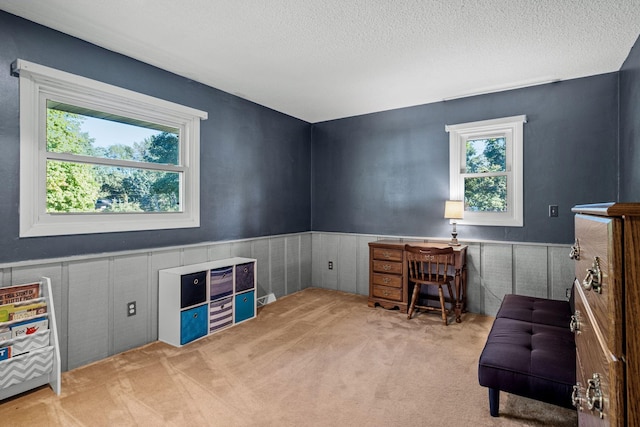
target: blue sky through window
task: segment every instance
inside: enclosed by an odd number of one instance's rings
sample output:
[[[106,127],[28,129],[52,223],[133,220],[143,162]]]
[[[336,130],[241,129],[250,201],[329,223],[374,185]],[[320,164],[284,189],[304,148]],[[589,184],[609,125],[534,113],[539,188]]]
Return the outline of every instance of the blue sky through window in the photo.
[[[94,138],[94,147],[108,147],[112,145],[120,144],[132,147],[135,142],[140,142],[149,137],[161,133],[161,131],[112,121],[85,116],[82,116],[84,119],[81,130],[88,133],[91,138]]]

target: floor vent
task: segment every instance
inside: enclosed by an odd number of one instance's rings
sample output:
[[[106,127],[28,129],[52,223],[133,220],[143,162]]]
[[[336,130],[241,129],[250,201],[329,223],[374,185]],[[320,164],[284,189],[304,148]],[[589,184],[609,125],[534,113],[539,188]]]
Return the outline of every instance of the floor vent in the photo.
[[[257,301],[258,308],[276,301],[276,296],[272,293],[268,293],[270,294],[260,297],[258,297],[256,303]]]

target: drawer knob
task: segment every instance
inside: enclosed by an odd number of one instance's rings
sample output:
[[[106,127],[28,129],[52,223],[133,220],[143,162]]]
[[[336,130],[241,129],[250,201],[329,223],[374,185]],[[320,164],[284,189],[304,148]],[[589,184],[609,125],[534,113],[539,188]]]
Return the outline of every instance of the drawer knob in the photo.
[[[199,279],[195,278],[193,281],[193,284],[196,285],[199,283]]]
[[[573,386],[571,398],[573,406],[577,408],[578,410],[582,410],[582,403],[583,399],[581,396],[580,390],[582,385],[578,382]]]
[[[580,258],[580,252],[579,239],[576,238],[575,243],[571,248],[570,255],[570,259],[579,260]]]
[[[601,419],[605,418],[604,417],[603,398],[600,382],[600,377],[598,373],[594,373],[592,378],[588,380],[588,386],[586,392],[586,400],[589,410],[597,410]]]
[[[593,289],[596,293],[602,293],[602,272],[600,268],[600,262],[599,257],[595,257],[594,261],[591,268],[587,269],[587,274],[585,278],[582,283],[584,289],[588,291]]]
[[[198,317],[198,313],[197,312],[193,314],[193,319],[197,319]]]
[[[575,313],[571,316],[570,325],[570,329],[572,333],[579,334],[580,332],[580,313],[577,309]]]

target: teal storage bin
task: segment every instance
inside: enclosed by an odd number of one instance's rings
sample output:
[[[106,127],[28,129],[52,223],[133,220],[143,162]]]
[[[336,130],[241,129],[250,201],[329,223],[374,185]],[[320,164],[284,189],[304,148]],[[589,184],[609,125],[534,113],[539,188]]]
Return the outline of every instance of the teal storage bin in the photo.
[[[251,318],[255,317],[255,291],[250,291],[244,293],[235,295],[235,314],[234,318],[235,324]]]
[[[182,345],[186,344],[208,334],[208,305],[206,304],[187,310],[181,312],[181,320],[180,343]]]

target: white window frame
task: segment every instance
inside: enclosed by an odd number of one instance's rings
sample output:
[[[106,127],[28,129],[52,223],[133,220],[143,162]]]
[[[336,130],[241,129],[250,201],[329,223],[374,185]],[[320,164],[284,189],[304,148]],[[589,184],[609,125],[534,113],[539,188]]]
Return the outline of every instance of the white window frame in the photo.
[[[524,223],[523,216],[523,125],[527,120],[525,115],[520,115],[502,118],[451,125],[446,125],[445,130],[449,133],[450,153],[450,200],[464,200],[464,184],[466,160],[466,144],[468,140],[503,137],[506,141],[507,212],[477,212],[465,211],[463,220],[456,220],[457,224],[472,225],[522,227]]]
[[[12,72],[19,75],[20,87],[20,237],[64,235],[200,227],[200,167],[199,163],[200,137],[200,120],[208,119],[206,112],[30,62],[19,59],[12,66]],[[169,126],[180,130],[180,163],[177,168],[183,176],[181,189],[180,212],[138,213],[119,213],[115,214],[93,213],[51,214],[46,212],[46,162],[49,157],[60,157],[59,153],[46,153],[46,108],[48,99],[144,121]]]

